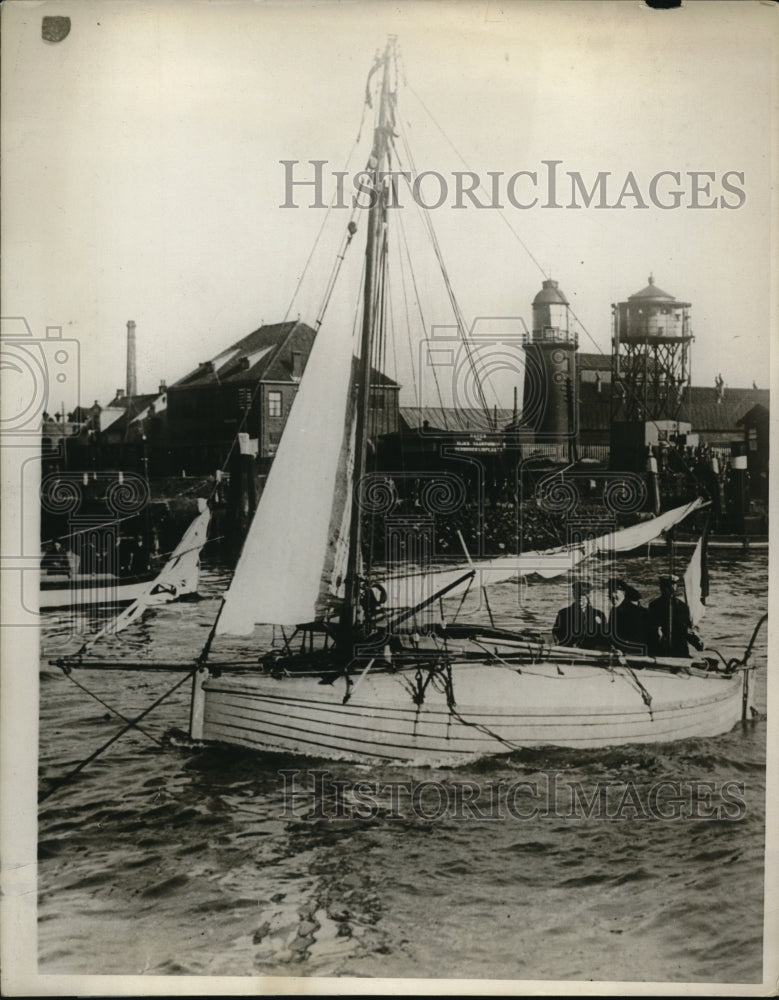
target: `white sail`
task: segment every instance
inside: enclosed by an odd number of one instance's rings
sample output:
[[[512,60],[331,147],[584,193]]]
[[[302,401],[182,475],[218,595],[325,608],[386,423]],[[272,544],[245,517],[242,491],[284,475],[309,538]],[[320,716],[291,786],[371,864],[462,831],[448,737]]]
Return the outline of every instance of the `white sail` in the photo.
[[[702,561],[704,540],[703,535],[698,541],[683,577],[686,598],[693,626],[697,626],[703,618],[706,609],[703,597],[702,586]]]
[[[646,544],[679,523],[696,510],[700,509],[707,502],[699,497],[688,504],[671,510],[655,518],[598,538],[587,544],[594,546],[593,551],[628,551]]]
[[[698,498],[690,503],[633,526],[570,545],[483,560],[477,560],[440,570],[422,571],[389,577],[383,581],[390,606],[407,607],[425,600],[441,589],[454,582],[470,568],[477,571],[476,584],[486,586],[501,583],[519,576],[537,575],[545,579],[551,579],[571,571],[584,559],[598,552],[616,552],[629,551],[653,540],[703,505],[704,501]],[[456,594],[470,584],[466,581],[449,593]]]
[[[334,577],[338,572],[339,537],[344,523],[348,524],[351,493],[348,471],[353,408],[351,387],[352,341],[348,332],[318,332],[256,512],[217,623],[216,634],[249,635],[256,624],[297,625],[320,616],[331,595]]]
[[[211,513],[204,500],[199,500],[201,510],[188,527],[179,543],[157,576],[148,583],[140,595],[118,615],[86,642],[84,651],[105,635],[118,633],[141,616],[148,607],[196,592],[199,581],[199,560],[201,549],[206,542]]]

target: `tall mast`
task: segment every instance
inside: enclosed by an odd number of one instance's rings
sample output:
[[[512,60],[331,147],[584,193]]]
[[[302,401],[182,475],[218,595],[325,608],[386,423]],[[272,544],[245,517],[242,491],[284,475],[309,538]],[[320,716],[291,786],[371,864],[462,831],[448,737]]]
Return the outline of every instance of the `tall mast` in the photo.
[[[390,68],[396,37],[390,36],[380,62],[383,71],[378,119],[374,134],[372,150],[367,169],[371,176],[371,183],[375,198],[368,213],[361,349],[357,390],[353,489],[361,482],[366,470],[367,435],[372,367],[372,353],[376,320],[376,292],[380,260],[380,250],[386,217],[385,192],[381,176],[386,169],[388,139],[391,132],[390,85]],[[352,640],[359,605],[360,585],[358,574],[362,535],[361,512],[356,497],[352,498],[344,608],[341,621],[343,639],[347,644]]]

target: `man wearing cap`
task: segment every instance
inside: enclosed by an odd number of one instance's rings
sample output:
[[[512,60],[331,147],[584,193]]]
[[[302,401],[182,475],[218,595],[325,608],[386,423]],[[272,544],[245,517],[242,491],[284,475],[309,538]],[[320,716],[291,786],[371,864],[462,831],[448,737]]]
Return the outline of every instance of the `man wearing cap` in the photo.
[[[704,648],[700,638],[693,632],[689,609],[686,603],[675,596],[679,577],[668,575],[659,577],[660,595],[648,605],[650,654],[658,656],[689,657],[688,641],[698,649]]]
[[[608,634],[610,642],[619,650],[637,655],[647,655],[648,649],[647,610],[639,604],[640,592],[620,578],[612,577],[607,586],[611,607],[608,622]]]
[[[574,602],[558,612],[553,628],[554,641],[560,645],[591,649],[602,647],[606,633],[606,619],[604,613],[592,606],[589,599],[590,585],[583,581],[575,581],[572,586]]]

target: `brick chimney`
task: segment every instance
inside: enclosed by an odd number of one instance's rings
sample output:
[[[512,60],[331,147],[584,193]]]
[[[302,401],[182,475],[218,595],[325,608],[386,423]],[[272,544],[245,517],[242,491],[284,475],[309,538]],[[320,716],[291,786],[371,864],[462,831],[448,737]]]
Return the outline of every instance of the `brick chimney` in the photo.
[[[136,351],[135,336],[136,323],[131,320],[127,322],[127,356],[126,387],[127,395],[130,397],[137,395]]]

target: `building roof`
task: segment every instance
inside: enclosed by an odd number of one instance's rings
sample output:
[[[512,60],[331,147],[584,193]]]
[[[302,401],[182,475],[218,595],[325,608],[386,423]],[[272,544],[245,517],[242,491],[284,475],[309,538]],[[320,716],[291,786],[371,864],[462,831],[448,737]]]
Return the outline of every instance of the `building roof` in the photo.
[[[718,391],[715,387],[690,387],[685,395],[685,403],[689,400],[689,418],[693,431],[730,430],[736,431],[741,418],[759,404],[768,407],[771,392],[767,389],[745,389],[725,387],[721,401],[717,403]]]
[[[131,408],[135,414],[158,397],[156,392],[151,394],[137,394],[132,396],[128,396],[124,394],[115,396],[113,400],[106,405],[105,409],[126,409]],[[132,407],[129,406],[132,402]]]
[[[759,423],[768,421],[770,417],[770,412],[768,406],[758,402],[737,421],[738,425],[752,427]]]
[[[768,389],[725,388],[722,398],[718,403],[718,391],[715,387],[697,386],[686,388],[680,412],[680,419],[688,421],[692,426],[692,432],[722,432],[740,436],[739,426],[743,418],[751,414],[759,407],[768,407],[770,394]],[[608,428],[610,421],[611,384],[603,382],[599,393],[595,385],[584,383],[580,385],[579,404],[579,425],[581,430],[597,430]]]
[[[563,292],[559,289],[557,280],[547,279],[542,282],[542,289],[536,295],[533,301],[533,306],[551,304],[557,304],[570,305]]]
[[[290,321],[282,323],[264,325],[241,339],[206,362],[202,363],[169,388],[175,389],[215,385],[255,383],[259,381],[276,382],[295,382],[299,379],[293,376],[293,353],[299,350],[308,358],[316,335],[313,329],[301,321]],[[374,369],[372,380],[372,386],[392,387],[398,385],[390,378]]]
[[[422,428],[427,421],[427,429],[454,432],[485,433],[493,431],[493,422],[496,412],[491,410],[489,420],[483,409],[473,408],[412,407],[399,407],[401,430],[408,431]],[[512,421],[514,414],[513,410],[497,408],[497,428],[502,431],[508,423]]]
[[[660,299],[664,300],[675,301],[675,297],[664,291],[654,284],[654,277],[650,274],[648,280],[649,284],[639,291],[629,296],[629,300],[642,299]]]
[[[371,388],[400,388],[399,384],[391,378],[377,369],[373,368],[371,370]]]
[[[611,354],[594,352],[577,352],[576,357],[576,364],[579,371],[585,370],[592,371],[610,371],[612,362]]]
[[[203,363],[176,382],[172,388],[255,382],[260,380],[275,381],[293,381],[292,345],[299,346],[308,356],[316,333],[306,324],[296,320],[282,323],[264,325],[241,339],[209,360]]]

